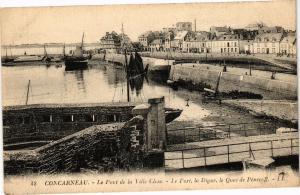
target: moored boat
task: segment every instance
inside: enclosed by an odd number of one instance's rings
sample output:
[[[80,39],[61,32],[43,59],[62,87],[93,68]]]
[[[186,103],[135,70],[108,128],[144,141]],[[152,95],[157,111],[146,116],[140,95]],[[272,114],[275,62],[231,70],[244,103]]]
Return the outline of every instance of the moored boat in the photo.
[[[76,46],[76,48],[71,56],[66,56],[64,57],[65,63],[65,69],[66,71],[70,70],[85,69],[88,67],[88,61],[90,57],[83,54],[83,43],[84,35],[83,33],[81,45],[80,46]]]

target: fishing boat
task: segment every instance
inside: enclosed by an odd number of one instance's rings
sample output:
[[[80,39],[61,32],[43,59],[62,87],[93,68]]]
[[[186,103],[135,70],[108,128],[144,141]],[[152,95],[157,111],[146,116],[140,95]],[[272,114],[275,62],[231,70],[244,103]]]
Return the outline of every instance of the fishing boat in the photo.
[[[86,69],[88,64],[88,61],[90,57],[91,56],[87,56],[83,54],[83,47],[84,33],[83,33],[81,45],[80,46],[76,46],[76,48],[71,56],[67,56],[67,54],[64,58],[66,68],[65,66],[65,69],[66,71],[71,70],[78,70]]]
[[[15,59],[14,60],[13,62],[16,63],[33,62],[42,62],[44,58],[44,56],[38,55],[22,55],[24,56],[19,56]]]
[[[141,84],[143,80],[145,75],[147,75],[148,69],[148,64],[144,69],[143,60],[137,52],[133,55],[134,54],[130,54],[129,64],[128,62],[127,64],[127,55],[126,48],[124,52],[125,58],[125,63],[127,78],[127,101],[130,102],[130,100],[129,85],[132,89],[132,82],[138,80],[136,81],[140,81],[136,87],[135,85],[136,90],[138,90],[139,89]],[[165,108],[165,121],[166,123],[170,123],[181,115],[182,111],[181,109],[167,108]]]
[[[13,56],[12,58],[12,52],[10,57],[9,55],[8,57],[7,52],[7,47],[6,49],[6,53],[5,57],[2,57],[1,60],[2,64],[9,63],[9,62],[13,62],[14,60]]]

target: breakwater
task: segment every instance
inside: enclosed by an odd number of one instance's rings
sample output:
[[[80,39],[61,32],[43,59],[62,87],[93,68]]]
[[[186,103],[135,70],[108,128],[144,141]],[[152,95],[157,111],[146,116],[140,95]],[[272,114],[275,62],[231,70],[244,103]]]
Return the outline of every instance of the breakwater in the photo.
[[[297,83],[293,82],[287,82],[288,79],[284,80],[273,79],[261,76],[251,76],[248,74],[242,74],[238,72],[234,72],[226,71],[228,72],[223,72],[215,68],[216,66],[211,65],[207,65],[203,66],[200,64],[179,64],[171,66],[171,69],[169,79],[175,81],[180,81],[191,82],[194,84],[203,84],[207,86],[211,86],[212,90],[216,88],[219,73],[222,72],[220,77],[219,90],[221,92],[227,92],[236,91],[250,92],[262,95],[264,99],[297,99]]]
[[[233,64],[238,67],[243,67],[251,65],[253,69],[262,70],[270,70],[274,71],[281,72],[291,71],[296,74],[296,65],[297,63],[296,58],[292,58],[278,57],[272,55],[254,54],[256,55],[236,54],[227,54],[207,53],[203,54],[197,53],[190,53],[168,52],[140,52],[141,56],[162,59],[167,59],[174,60],[178,63],[196,62],[197,61],[205,63],[218,63],[216,64],[222,63]]]
[[[168,60],[155,58],[149,57],[142,57],[143,61],[144,68],[146,68],[146,66],[148,66],[150,71],[165,71],[169,72],[170,67],[173,63],[174,65],[175,60]],[[125,65],[125,55],[121,54],[109,53],[105,54],[97,54],[93,56],[93,59],[98,59],[102,60],[116,64],[123,66]],[[127,61],[129,61],[130,57],[130,55],[127,55]]]

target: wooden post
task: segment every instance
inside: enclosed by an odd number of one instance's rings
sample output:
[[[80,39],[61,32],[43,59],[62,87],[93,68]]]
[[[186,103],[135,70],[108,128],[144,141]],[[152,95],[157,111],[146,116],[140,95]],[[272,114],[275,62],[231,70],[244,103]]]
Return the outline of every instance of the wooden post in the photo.
[[[25,105],[29,104],[28,103],[29,93],[30,84],[30,80],[29,80],[27,88],[27,92]]]

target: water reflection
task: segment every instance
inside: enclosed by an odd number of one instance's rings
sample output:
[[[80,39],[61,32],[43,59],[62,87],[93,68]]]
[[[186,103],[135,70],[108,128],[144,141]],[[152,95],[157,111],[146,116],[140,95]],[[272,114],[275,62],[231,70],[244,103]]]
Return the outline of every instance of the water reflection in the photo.
[[[25,103],[26,88],[29,78],[31,81],[32,89],[29,95],[29,104],[54,103],[89,103],[112,102],[122,102],[127,101],[127,95],[126,74],[124,68],[109,64],[105,64],[98,62],[92,62],[95,63],[86,70],[64,71],[64,67],[58,69],[54,66],[46,67],[44,66],[2,67],[2,88],[3,86],[2,100],[4,106],[11,105],[21,105]],[[130,78],[130,101],[135,102],[145,102],[149,98],[161,96],[165,96],[166,104],[169,107],[184,109],[178,120],[198,120],[210,112],[203,109],[199,104],[189,101],[189,106],[187,107],[186,95],[193,95],[193,93],[182,90],[175,91],[160,82],[153,81],[150,77],[147,81],[145,75],[135,76]],[[198,95],[196,91],[194,95]]]

